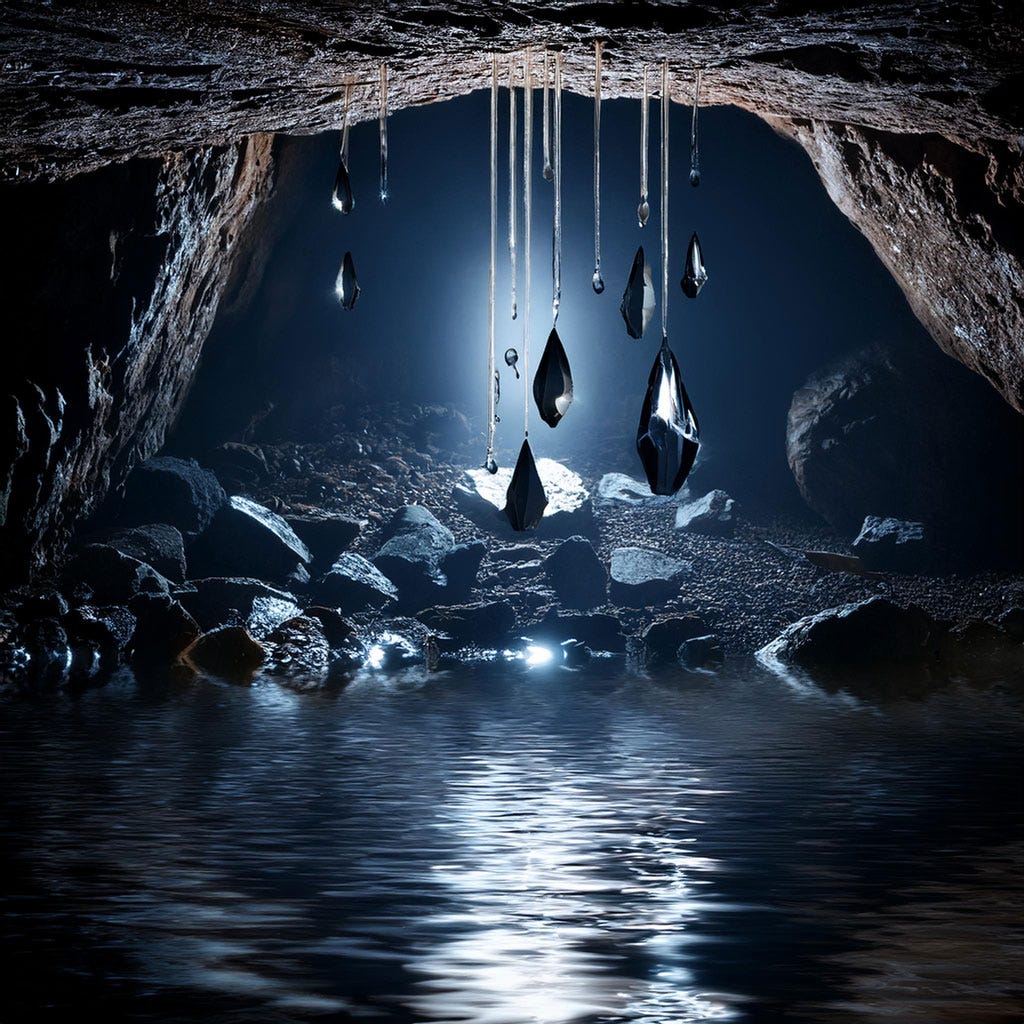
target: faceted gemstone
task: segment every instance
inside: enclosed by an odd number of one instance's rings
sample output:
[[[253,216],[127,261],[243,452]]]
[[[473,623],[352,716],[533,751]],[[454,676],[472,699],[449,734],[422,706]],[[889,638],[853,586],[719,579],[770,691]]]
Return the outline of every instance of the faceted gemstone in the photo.
[[[499,467],[493,456],[488,456],[485,462],[484,468],[486,469],[489,474],[493,475],[497,473]]]
[[[644,227],[649,219],[650,207],[646,199],[643,199],[638,206],[637,214],[639,226]]]
[[[524,439],[507,492],[505,511],[514,530],[523,531],[533,528],[540,522],[548,502],[534,459],[528,440]]]
[[[340,160],[332,195],[332,204],[334,208],[344,214],[350,213],[354,206],[354,199],[348,170],[344,160]]]
[[[569,363],[563,346],[555,328],[551,329],[533,383],[533,393],[541,418],[552,428],[556,426],[565,414],[573,400],[573,383]]]
[[[515,374],[517,381],[520,377],[517,365],[519,357],[516,348],[508,348],[504,354],[504,358],[506,365],[512,368]]]
[[[678,491],[691,470],[699,448],[699,429],[696,417],[682,382],[678,364],[665,338],[652,368],[637,433],[637,449],[653,494],[670,495]]]
[[[599,269],[595,269],[592,278],[592,285],[593,289],[596,294],[602,294],[605,289],[605,282],[604,282]]]
[[[698,187],[701,179],[700,171],[697,169],[691,169],[689,176],[689,180],[692,187]]]
[[[353,309],[360,290],[357,280],[351,252],[346,251],[341,268],[336,280],[335,291],[343,309],[348,310]]]
[[[655,307],[655,293],[652,281],[650,267],[646,262],[642,245],[637,250],[620,308],[629,335],[637,339],[641,338],[652,319]]]
[[[694,232],[691,237],[687,251],[684,275],[680,282],[681,288],[685,295],[695,299],[707,280],[708,276],[703,260],[701,248],[697,234]]]

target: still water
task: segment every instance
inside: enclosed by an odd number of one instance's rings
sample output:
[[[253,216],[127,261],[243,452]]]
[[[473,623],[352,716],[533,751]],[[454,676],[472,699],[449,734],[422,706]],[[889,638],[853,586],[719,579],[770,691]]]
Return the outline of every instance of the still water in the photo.
[[[0,704],[2,863],[0,1020],[68,1021],[99,1013],[108,1020],[468,1022],[472,1024],[743,1021],[875,1022],[1020,1021],[1023,996],[1024,828],[1021,793],[1023,713],[1016,691],[951,686],[923,700],[874,705],[791,685],[742,662],[718,677],[631,677],[616,663],[579,673],[470,667],[432,677],[370,674],[334,698],[299,696],[276,686],[138,686],[128,677],[73,700]]]

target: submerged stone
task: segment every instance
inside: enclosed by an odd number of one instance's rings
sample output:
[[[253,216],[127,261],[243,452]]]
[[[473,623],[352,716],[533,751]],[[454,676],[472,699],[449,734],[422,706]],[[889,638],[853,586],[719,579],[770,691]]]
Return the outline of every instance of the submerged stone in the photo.
[[[264,648],[252,638],[243,626],[230,625],[217,628],[199,637],[182,653],[182,661],[201,673],[208,674],[233,683],[248,684],[263,663],[265,655]]]

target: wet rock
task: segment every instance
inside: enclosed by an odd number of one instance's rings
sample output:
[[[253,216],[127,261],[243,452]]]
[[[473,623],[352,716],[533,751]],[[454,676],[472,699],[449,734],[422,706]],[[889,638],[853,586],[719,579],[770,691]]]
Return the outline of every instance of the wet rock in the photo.
[[[169,580],[180,582],[186,578],[186,565],[184,539],[179,529],[166,523],[153,523],[118,531],[99,538],[100,542],[115,548],[125,554],[148,564]]]
[[[542,520],[531,533],[539,539],[557,538],[593,534],[595,527],[590,496],[580,476],[554,460],[541,458],[535,461],[548,501]],[[512,529],[505,511],[507,490],[511,481],[513,467],[502,467],[493,475],[481,468],[465,471],[462,482],[454,488],[452,496],[456,507],[473,522],[497,535],[511,538],[517,535]]]
[[[83,605],[68,614],[64,622],[65,628],[73,643],[81,641],[94,645],[99,655],[104,668],[112,668],[120,661],[121,657],[130,647],[136,627],[136,616],[127,608],[119,605],[107,606]]]
[[[195,573],[211,576],[245,575],[273,581],[281,581],[293,571],[299,563],[311,563],[313,555],[282,517],[250,499],[235,494],[217,514],[210,525],[194,544],[189,556]]]
[[[877,597],[864,601],[835,607],[801,619],[785,629],[782,634],[759,651],[758,657],[769,664],[780,662],[797,666],[812,672],[847,675],[874,669],[907,665],[924,666],[938,663],[945,628],[917,606],[902,607],[884,598]]]
[[[332,649],[336,649],[353,640],[355,636],[355,630],[352,624],[340,614],[337,609],[320,606],[312,606],[302,611],[304,616],[316,619],[320,624],[326,638]]]
[[[182,661],[202,674],[208,674],[230,682],[245,684],[250,682],[265,660],[264,648],[248,632],[243,626],[229,625],[219,627],[204,634],[195,640],[182,654]]]
[[[724,490],[715,489],[698,499],[680,506],[676,511],[675,528],[690,532],[718,536],[732,536],[736,523],[736,503]]]
[[[305,593],[310,589],[312,582],[311,574],[304,564],[300,563],[282,579],[282,585],[291,592],[300,594]]]
[[[129,607],[135,618],[135,629],[131,641],[131,653],[133,663],[146,666],[160,666],[172,664],[178,657],[201,633],[198,623],[180,602],[167,595],[146,595],[134,598]]]
[[[682,666],[692,671],[716,671],[721,668],[724,660],[724,654],[721,642],[718,637],[710,634],[685,640],[679,647],[677,653],[677,659]]]
[[[605,568],[590,541],[580,535],[564,540],[545,560],[543,566],[550,585],[563,605],[570,608],[585,609],[605,604],[608,580]]]
[[[310,509],[283,516],[285,520],[298,537],[303,541],[312,553],[314,562],[329,565],[357,539],[362,529],[367,525],[366,521],[342,514],[318,509]]]
[[[481,563],[487,551],[485,542],[477,540],[456,545],[442,560],[440,566],[448,581],[445,597],[449,600],[460,600],[468,596],[475,585]]]
[[[5,595],[5,602],[13,609],[15,618],[21,622],[28,622],[40,618],[62,619],[68,612],[68,602],[60,592],[52,588],[21,587]]]
[[[61,624],[52,618],[41,618],[25,624],[10,635],[0,648],[0,681],[19,686],[49,688],[59,685],[67,678],[72,662],[72,655],[67,635]]]
[[[511,604],[505,601],[485,601],[466,605],[434,607],[420,613],[418,618],[432,630],[445,633],[458,645],[472,644],[484,647],[496,647],[506,642],[515,628],[516,620],[515,612]]]
[[[599,506],[607,506],[622,505],[649,508],[677,506],[689,493],[686,486],[674,495],[653,495],[647,483],[619,472],[605,473],[599,482],[595,503]]]
[[[551,608],[540,621],[522,628],[528,635],[539,642],[560,645],[566,640],[575,639],[585,644],[594,651],[621,653],[626,650],[626,639],[620,620],[612,614],[594,612],[577,614],[559,612]]]
[[[414,611],[437,601],[447,586],[448,579],[442,568],[442,563],[453,551],[455,543],[452,533],[437,520],[429,510],[419,505],[408,505],[397,511],[384,529],[385,543],[373,558],[374,565],[398,587],[400,606]]]
[[[852,548],[868,570],[915,573],[925,571],[934,563],[934,553],[928,546],[926,524],[867,515]]]
[[[170,582],[149,565],[108,545],[102,544],[89,544],[82,548],[67,566],[66,575],[72,581],[87,586],[98,604],[126,604],[139,593],[169,593]]]
[[[564,641],[560,646],[562,653],[562,664],[568,668],[580,668],[589,663],[592,657],[591,649],[583,641],[572,639]]]
[[[365,663],[365,667],[372,670],[389,671],[396,671],[422,664],[425,660],[423,647],[410,637],[394,631],[385,631],[374,634],[368,642]]]
[[[206,528],[228,501],[223,488],[213,473],[199,466],[196,461],[161,456],[152,458],[135,468],[127,480],[124,500],[118,518],[126,524],[169,523],[187,534],[197,534]]]
[[[260,639],[282,622],[298,614],[299,606],[291,593],[270,586],[257,579],[232,577],[213,577],[194,581],[176,593],[176,597],[204,632],[229,623],[244,625],[255,638]]]
[[[266,670],[278,680],[292,688],[304,691],[322,689],[327,683],[331,673],[331,649],[319,620],[309,616],[296,616],[285,621],[267,636],[265,643],[268,653]]]
[[[313,592],[318,602],[338,609],[343,613],[362,611],[368,608],[382,608],[396,602],[398,598],[398,588],[368,560],[354,553],[344,553],[338,557],[329,571],[313,586]]]
[[[210,451],[203,459],[204,465],[214,472],[221,483],[229,493],[236,493],[252,486],[268,477],[269,470],[264,452],[259,446],[234,442],[227,442]]]
[[[610,577],[610,596],[613,603],[625,607],[646,607],[662,603],[677,594],[682,580],[691,570],[691,564],[655,551],[636,547],[621,547],[612,551]]]
[[[672,663],[676,661],[680,646],[692,639],[706,635],[710,632],[705,622],[697,616],[674,616],[653,622],[645,629],[641,637],[643,654],[645,663],[650,666]]]

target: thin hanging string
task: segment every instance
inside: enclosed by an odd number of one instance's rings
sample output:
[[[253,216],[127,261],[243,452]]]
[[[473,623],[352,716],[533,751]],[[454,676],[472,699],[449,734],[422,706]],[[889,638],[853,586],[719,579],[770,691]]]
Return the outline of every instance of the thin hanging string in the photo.
[[[601,104],[602,54],[603,44],[601,40],[596,40],[595,45],[594,123],[594,143],[593,166],[594,190],[594,262],[593,289],[599,293],[605,288],[601,277],[600,201],[600,173],[601,169],[600,150]]]
[[[700,178],[698,143],[698,119],[699,97],[701,82],[701,71],[698,67],[696,74],[691,124],[691,138],[690,142],[691,156],[691,167],[690,176],[691,184],[695,186],[699,184]]]
[[[497,56],[492,53],[492,70],[490,116],[490,233],[489,278],[488,347],[487,382],[488,410],[487,446],[485,465],[489,470],[493,461],[496,420],[495,365],[495,296],[497,217],[497,163],[498,73]]]
[[[529,424],[529,377],[528,373],[530,352],[531,249],[532,189],[532,145],[533,99],[532,57],[531,50],[528,46],[525,51],[524,68],[523,150],[523,194],[524,216],[523,236],[524,256],[524,308],[523,327],[524,379],[523,393],[524,409],[524,437],[528,438]]]
[[[350,81],[345,88],[345,104],[342,133],[341,146],[341,159],[347,170],[349,161],[349,118],[351,102],[351,93],[352,87]]]
[[[543,148],[543,176],[545,181],[551,181],[553,177],[553,172],[551,160],[550,137],[550,128],[549,51],[545,47],[543,63],[543,97],[542,120]]]
[[[554,61],[554,105],[553,128],[553,171],[554,191],[552,249],[552,262],[553,296],[552,300],[553,328],[557,322],[561,296],[561,265],[562,233],[561,217],[562,135],[562,79],[561,75],[562,61],[562,52],[556,51]]]
[[[514,82],[515,57],[510,55],[508,84],[509,94],[509,179],[508,206],[508,244],[510,259],[511,289],[511,317],[514,321],[517,316],[517,179],[517,105]]]
[[[669,248],[668,189],[669,167],[669,78],[667,58],[662,64],[661,99],[661,222],[662,324],[663,340],[667,342],[668,336],[668,308]]]
[[[379,72],[379,118],[380,162],[380,202],[386,202],[388,195],[388,121],[387,70],[385,62],[381,62]]]
[[[645,65],[643,72],[643,85],[641,115],[640,158],[640,189],[641,197],[638,209],[638,220],[641,227],[645,226],[649,215],[648,192],[649,121],[648,69]]]

